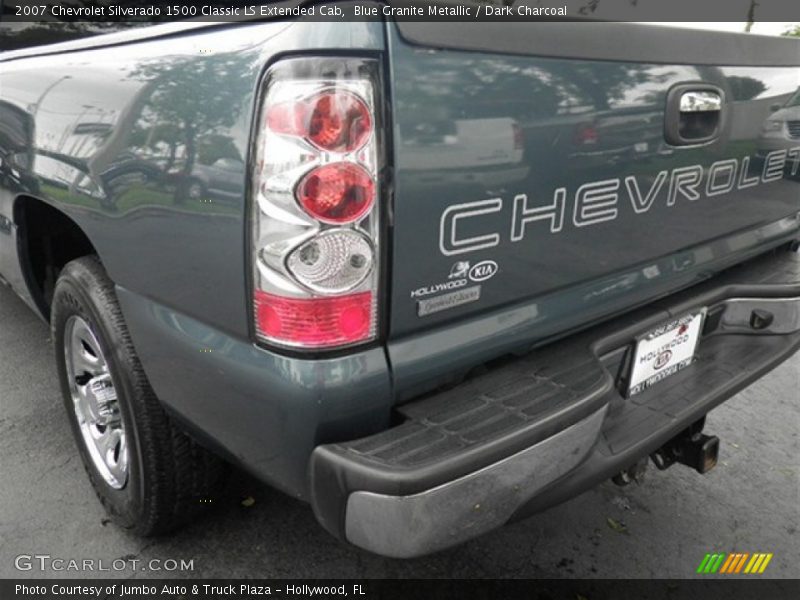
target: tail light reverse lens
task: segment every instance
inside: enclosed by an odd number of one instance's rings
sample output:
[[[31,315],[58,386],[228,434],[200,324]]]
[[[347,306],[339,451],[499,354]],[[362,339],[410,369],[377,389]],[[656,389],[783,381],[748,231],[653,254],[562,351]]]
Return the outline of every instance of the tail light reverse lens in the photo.
[[[323,293],[345,292],[354,288],[370,274],[374,260],[374,252],[365,236],[350,230],[340,231],[335,230],[316,236],[290,253],[287,259],[287,268],[298,280],[311,289]]]

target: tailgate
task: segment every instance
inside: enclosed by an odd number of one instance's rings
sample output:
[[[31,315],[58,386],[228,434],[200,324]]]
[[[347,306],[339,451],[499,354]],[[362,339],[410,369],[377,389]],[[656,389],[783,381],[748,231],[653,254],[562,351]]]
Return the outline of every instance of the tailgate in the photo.
[[[666,295],[797,235],[800,192],[797,183],[800,140],[787,126],[773,126],[770,120],[798,89],[800,56],[797,41],[757,38],[743,42],[740,34],[711,34],[716,53],[701,43],[707,34],[629,24],[550,23],[524,25],[524,32],[502,23],[508,35],[492,35],[486,24],[441,24],[441,44],[433,24],[389,24],[394,164],[393,232],[389,347],[400,389],[419,384],[443,365],[462,365],[535,342]],[[722,100],[717,116],[671,113],[680,84],[688,84],[687,91],[711,91]],[[688,139],[686,144],[667,143],[666,130],[678,128]],[[624,35],[628,43],[613,51],[607,41]],[[453,334],[432,344],[431,332],[445,332],[449,327]],[[433,358],[443,360],[434,367],[421,364]],[[539,31],[554,42],[543,46]],[[475,352],[477,342],[490,351]]]

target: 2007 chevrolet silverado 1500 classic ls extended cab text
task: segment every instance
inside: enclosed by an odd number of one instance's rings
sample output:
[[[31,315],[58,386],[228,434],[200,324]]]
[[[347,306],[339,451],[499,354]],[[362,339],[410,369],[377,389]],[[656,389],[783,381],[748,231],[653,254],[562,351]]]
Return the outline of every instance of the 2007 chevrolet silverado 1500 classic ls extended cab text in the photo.
[[[800,48],[797,40],[671,29],[630,23],[525,23],[313,22],[293,19],[264,22],[166,24],[0,54],[0,274],[50,324],[64,401],[83,461],[98,496],[118,523],[143,535],[168,531],[205,506],[222,481],[224,458],[311,505],[321,525],[341,539],[384,556],[411,557],[445,548],[567,499],[609,477],[630,478],[649,456],[662,469],[678,461],[704,472],[716,463],[717,439],[701,432],[707,412],[789,357],[800,347],[799,175],[800,129],[787,108],[798,87]]]

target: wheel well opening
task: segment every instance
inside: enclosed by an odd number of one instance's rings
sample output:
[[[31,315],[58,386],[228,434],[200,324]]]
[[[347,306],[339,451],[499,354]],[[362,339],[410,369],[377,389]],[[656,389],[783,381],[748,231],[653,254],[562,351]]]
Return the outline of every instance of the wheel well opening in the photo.
[[[15,220],[19,227],[18,245],[22,268],[30,293],[45,317],[49,320],[50,310],[56,281],[62,268],[70,261],[85,255],[96,254],[96,250],[80,227],[69,217],[60,211],[41,201],[30,197],[18,198],[15,205]]]

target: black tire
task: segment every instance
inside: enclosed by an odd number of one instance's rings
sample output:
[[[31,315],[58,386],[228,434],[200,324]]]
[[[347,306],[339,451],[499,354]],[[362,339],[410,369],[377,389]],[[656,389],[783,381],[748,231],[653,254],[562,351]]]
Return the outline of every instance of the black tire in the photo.
[[[210,506],[220,490],[226,471],[224,463],[192,440],[168,417],[149,384],[135,351],[123,319],[112,283],[97,257],[87,256],[72,261],[63,268],[56,284],[51,313],[51,324],[57,369],[66,410],[86,471],[100,501],[117,524],[140,535],[158,535],[179,527]],[[76,415],[68,378],[67,359],[64,348],[65,326],[73,315],[87,323],[100,347],[116,391],[117,407],[124,427],[128,456],[127,480],[121,489],[115,489],[103,477],[91,457]]]

